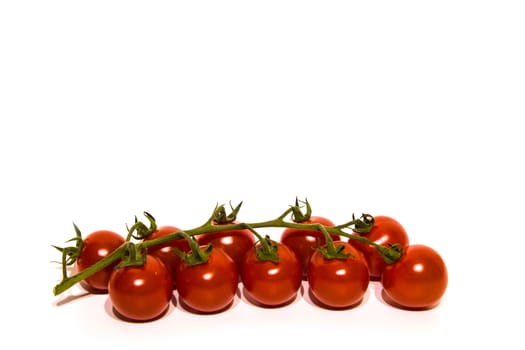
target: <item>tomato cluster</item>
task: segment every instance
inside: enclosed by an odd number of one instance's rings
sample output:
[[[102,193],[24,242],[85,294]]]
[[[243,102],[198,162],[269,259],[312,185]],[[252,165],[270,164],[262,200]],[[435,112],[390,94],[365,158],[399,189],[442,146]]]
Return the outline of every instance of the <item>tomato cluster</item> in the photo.
[[[228,309],[241,291],[249,303],[262,307],[281,307],[296,299],[303,281],[307,280],[309,296],[318,306],[330,309],[347,309],[355,307],[362,301],[371,281],[380,281],[384,300],[396,307],[407,309],[426,309],[435,307],[445,293],[448,276],[444,261],[433,248],[422,245],[411,245],[406,232],[402,225],[391,217],[383,216],[369,217],[372,228],[366,232],[355,231],[346,234],[325,217],[308,216],[296,225],[285,225],[279,241],[260,236],[247,225],[240,225],[237,221],[213,222],[210,231],[190,236],[175,226],[153,227],[149,234],[140,239],[140,243],[157,241],[162,237],[177,235],[181,236],[136,252],[129,250],[129,240],[112,231],[96,231],[79,241],[75,252],[61,248],[66,261],[75,254],[75,271],[79,273],[102,261],[110,254],[128,245],[128,255],[137,255],[142,259],[141,264],[124,264],[124,257],[106,264],[81,282],[83,287],[92,292],[108,294],[116,315],[125,320],[142,322],[154,320],[162,316],[174,301],[176,293],[181,306],[194,313],[217,313]],[[388,263],[378,246],[398,252],[398,260]],[[224,224],[232,226],[221,229]],[[327,228],[334,228],[329,234]]]

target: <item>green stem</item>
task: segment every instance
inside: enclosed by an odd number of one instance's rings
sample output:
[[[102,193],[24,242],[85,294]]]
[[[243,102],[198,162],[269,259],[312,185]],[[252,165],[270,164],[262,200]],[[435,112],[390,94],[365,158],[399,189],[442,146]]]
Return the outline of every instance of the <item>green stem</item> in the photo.
[[[77,283],[105,268],[115,262],[121,259],[124,254],[128,251],[128,246],[127,242],[116,249],[111,253],[101,260],[80,272],[64,279],[58,284],[53,288],[54,295],[58,295],[70,288]]]

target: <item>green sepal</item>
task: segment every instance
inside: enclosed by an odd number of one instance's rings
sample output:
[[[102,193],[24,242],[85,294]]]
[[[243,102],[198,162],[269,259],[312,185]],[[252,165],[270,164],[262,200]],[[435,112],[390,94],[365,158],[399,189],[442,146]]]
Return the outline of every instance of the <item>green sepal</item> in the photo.
[[[191,250],[189,253],[183,252],[178,249],[174,247],[172,249],[188,266],[192,266],[202,264],[207,262],[211,253],[213,249],[213,244],[208,244],[205,249],[201,248],[196,238],[187,234],[181,230],[178,234],[179,234],[188,241]]]
[[[241,205],[244,203],[241,201],[234,209],[230,202],[231,213],[227,214],[225,209],[224,204],[216,207],[215,211],[214,211],[212,219],[214,223],[219,224],[228,224],[233,222],[236,220],[238,212],[240,211]]]
[[[392,264],[398,261],[401,257],[403,253],[403,249],[401,245],[397,243],[393,244],[388,244],[388,246],[384,246],[380,245],[376,246],[376,250],[377,249],[379,253],[387,264]]]
[[[145,249],[139,250],[136,245],[132,242],[125,242],[125,253],[122,258],[120,263],[115,266],[115,270],[116,269],[122,268],[130,266],[143,266],[146,262],[147,256],[147,252]]]
[[[67,278],[67,271],[66,267],[74,264],[80,255],[82,249],[84,244],[81,232],[75,223],[73,224],[75,231],[75,236],[65,242],[75,242],[75,246],[59,247],[54,245],[50,245],[57,250],[62,253],[62,258],[60,263],[62,264],[62,270],[63,278]]]
[[[295,206],[291,206],[292,214],[292,220],[297,223],[301,223],[306,221],[310,219],[311,218],[312,210],[310,205],[307,199],[305,197],[305,201],[300,201],[305,204],[306,208],[306,212],[304,214],[298,200],[296,196]]]
[[[157,226],[155,218],[150,214],[144,210],[144,216],[148,219],[149,223],[149,227],[145,224],[137,219],[136,215],[135,218],[134,223],[131,228],[127,227],[128,232],[126,240],[128,241],[132,238],[139,240],[142,240],[150,235],[157,230]]]
[[[354,213],[352,215],[354,228],[353,226],[352,230],[357,233],[364,234],[365,234],[371,231],[375,222],[374,218],[372,215],[363,213],[359,219],[355,219]]]
[[[344,253],[344,250],[345,246],[341,244],[337,245],[337,243],[333,241],[329,243],[327,240],[327,243],[326,247],[319,247],[317,248],[321,254],[322,254],[325,259],[342,259],[344,260],[350,258],[354,258],[355,256],[353,254],[349,253]]]
[[[278,247],[278,243],[270,239],[270,236],[266,235],[265,237],[257,242],[254,247],[256,255],[258,261],[271,261],[277,263],[279,262]]]

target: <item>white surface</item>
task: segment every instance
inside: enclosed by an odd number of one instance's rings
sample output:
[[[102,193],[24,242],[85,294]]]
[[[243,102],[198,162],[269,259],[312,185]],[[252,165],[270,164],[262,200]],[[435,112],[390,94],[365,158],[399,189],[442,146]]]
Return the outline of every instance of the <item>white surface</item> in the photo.
[[[441,348],[459,345],[517,348],[524,305],[521,291],[523,216],[523,127],[525,86],[524,9],[520,1],[365,2],[352,5],[336,1],[184,2],[91,1],[5,2],[0,3],[0,88],[1,204],[4,264],[2,290],[3,340],[21,345],[35,341],[60,348],[90,349],[127,344],[131,350],[158,345],[179,348],[193,339],[232,348],[258,348],[285,337],[294,348],[333,340],[347,347],[384,348],[385,343],[395,343],[394,349]],[[107,296],[80,296],[78,287],[57,298],[51,295],[59,273],[48,261],[58,258],[50,244],[60,244],[73,236],[72,221],[85,233],[102,228],[121,230],[146,209],[161,223],[191,228],[204,222],[216,202],[245,201],[239,218],[248,222],[274,218],[296,199],[308,197],[315,213],[340,223],[350,219],[352,212],[391,215],[405,225],[413,242],[431,245],[441,252],[449,268],[449,286],[441,306],[428,312],[404,312],[381,303],[378,284],[373,284],[362,306],[341,313],[319,309],[302,297],[286,308],[268,310],[255,307],[241,299],[226,313],[199,317],[175,307],[162,320],[147,324],[130,324],[114,319],[108,311]]]

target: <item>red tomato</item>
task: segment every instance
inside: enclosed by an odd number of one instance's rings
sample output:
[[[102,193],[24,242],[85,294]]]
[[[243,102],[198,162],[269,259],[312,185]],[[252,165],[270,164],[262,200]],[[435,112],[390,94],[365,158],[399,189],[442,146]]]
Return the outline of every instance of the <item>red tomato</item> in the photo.
[[[252,249],[248,251],[241,267],[241,277],[244,287],[244,291],[247,299],[261,306],[270,307],[276,307],[284,305],[290,302],[295,298],[300,287],[302,279],[301,266],[295,254],[285,245],[277,242],[273,242],[278,245],[277,253],[279,258],[279,262],[267,261],[259,261],[255,249]],[[259,243],[256,247],[260,247]]]
[[[175,283],[175,275],[177,268],[181,261],[180,257],[176,254],[172,248],[176,248],[184,252],[188,251],[190,248],[188,241],[185,239],[179,239],[170,242],[152,247],[148,249],[148,254],[154,255],[162,260],[172,275],[173,280]],[[172,226],[162,226],[144,239],[144,241],[152,240],[161,237],[180,231],[179,228]]]
[[[176,274],[176,284],[180,301],[182,305],[194,312],[201,313],[216,313],[224,310],[232,304],[238,287],[239,275],[235,264],[231,258],[220,248],[213,248],[208,258],[207,262],[190,266],[183,260],[179,265]],[[203,246],[200,248],[204,249],[207,247]]]
[[[171,274],[162,261],[158,258],[147,254],[144,266],[131,266],[115,269],[111,275],[109,283],[108,293],[114,309],[118,316],[131,321],[147,321],[159,318],[168,310],[173,294],[173,283]]]
[[[363,236],[379,245],[387,246],[390,244],[400,244],[401,248],[404,249],[409,245],[409,238],[404,228],[399,222],[392,218],[387,216],[374,216],[374,224],[370,232],[362,234],[354,233]],[[368,244],[349,238],[349,242],[360,251],[362,252],[368,264],[370,272],[370,276],[372,280],[380,280],[382,271],[383,271],[387,264],[378,252],[376,248]]]
[[[319,231],[303,230],[291,228],[286,228],[281,235],[280,242],[290,248],[296,255],[301,265],[303,277],[305,278],[307,274],[307,269],[311,256],[319,245],[322,246],[327,243],[323,233]],[[303,224],[313,224],[317,223],[326,226],[331,227],[335,226],[333,222],[323,217],[313,216],[307,220],[300,223]],[[330,234],[333,241],[340,241],[340,235]]]
[[[210,244],[218,248],[222,248],[232,259],[235,262],[239,272],[244,256],[248,250],[252,249],[255,243],[254,234],[246,228],[241,230],[231,230],[213,233],[202,234],[197,237],[199,244],[204,246]]]
[[[384,293],[386,296],[385,300],[398,307],[412,309],[424,309],[431,308],[438,304],[445,292],[448,282],[448,274],[446,266],[441,256],[433,249],[424,245],[411,245],[406,248],[404,253],[398,261],[393,264],[387,266],[383,272],[381,280]]]
[[[76,271],[80,272],[91,266],[104,258],[109,254],[122,245],[125,241],[124,237],[114,232],[106,230],[101,230],[93,232],[84,238],[81,250],[78,258],[76,261]],[[117,261],[112,264],[81,281],[81,285],[89,291],[97,293],[106,293],[108,289],[108,283],[111,274],[114,268],[120,261]]]
[[[313,254],[308,267],[308,281],[311,294],[314,298],[313,299],[325,307],[337,309],[348,308],[355,306],[361,301],[368,287],[370,279],[369,271],[366,262],[358,250],[346,242],[334,242],[335,247],[344,246],[343,252],[353,255],[345,259],[326,259],[318,249]]]

